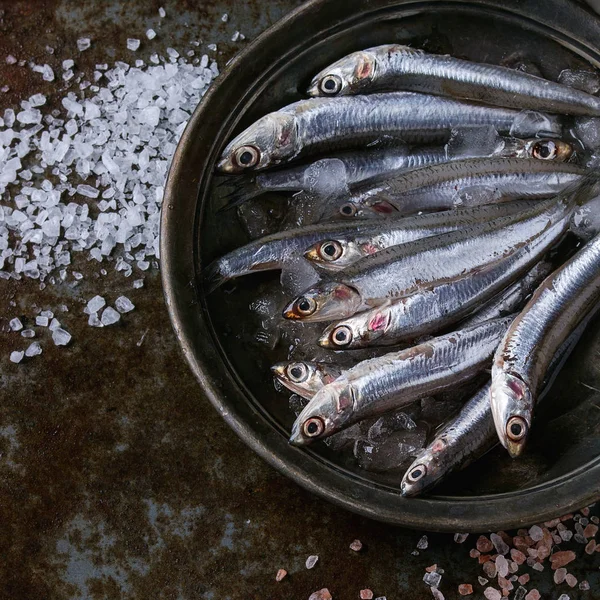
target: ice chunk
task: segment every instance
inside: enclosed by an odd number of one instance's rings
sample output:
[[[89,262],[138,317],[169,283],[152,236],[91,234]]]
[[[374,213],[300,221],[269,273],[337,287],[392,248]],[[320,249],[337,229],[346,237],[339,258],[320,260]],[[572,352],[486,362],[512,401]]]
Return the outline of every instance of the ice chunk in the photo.
[[[333,196],[339,196],[347,192],[348,188],[347,173],[344,163],[338,159],[321,159],[311,164],[304,173],[303,185],[305,190],[323,198],[327,198]]]
[[[60,327],[55,329],[52,333],[52,338],[56,346],[63,346],[67,345],[71,341],[72,337],[70,333]]]
[[[104,326],[108,326],[117,323],[120,319],[120,314],[112,307],[108,306],[103,312],[101,317],[101,321]]]
[[[493,156],[499,154],[505,145],[494,126],[489,126],[469,127],[459,128],[452,130],[450,139],[445,148],[448,159],[466,158],[477,156]]]
[[[87,303],[86,307],[88,314],[96,313],[106,305],[106,301],[102,296],[96,295]]]
[[[91,42],[90,38],[82,37],[77,40],[77,46],[79,51],[81,52],[86,50],[90,48],[91,44]]]
[[[369,428],[368,435],[368,440],[373,443],[378,443],[385,440],[391,434],[396,431],[403,430],[411,430],[417,427],[410,415],[402,411],[398,411],[383,416],[377,419],[373,425]]]
[[[294,296],[317,283],[320,279],[319,275],[312,265],[307,260],[302,257],[298,257],[289,260],[282,268],[280,279],[282,288],[286,295]]]
[[[136,51],[139,49],[140,45],[140,40],[138,39],[132,38],[128,38],[126,43],[127,47],[127,49],[132,51]]]
[[[150,28],[146,31],[146,35],[147,39],[151,40],[155,38],[156,36],[156,31]]]
[[[576,118],[575,124],[571,132],[574,137],[579,140],[586,149],[587,150],[600,150],[600,118],[588,117]]]
[[[362,430],[360,424],[356,424],[335,434],[325,439],[325,443],[336,452],[348,447],[354,447],[358,441],[364,441],[364,435]]]
[[[556,135],[561,133],[561,128],[558,120],[539,112],[528,110],[524,110],[517,115],[510,129],[510,135],[516,137],[532,137],[546,135]]]
[[[121,296],[116,299],[115,303],[115,307],[119,313],[123,314],[132,311],[135,307],[133,303],[125,296]]]
[[[10,355],[10,361],[14,363],[20,363],[22,360],[24,356],[24,352],[22,351],[12,351]]]
[[[23,329],[23,325],[20,319],[16,317],[12,319],[11,319],[9,323],[9,325],[12,331],[19,331]]]
[[[558,83],[584,91],[590,94],[597,94],[600,90],[600,76],[595,72],[583,70],[574,70],[566,69],[561,72],[558,77]]]
[[[42,354],[42,348],[39,342],[34,342],[30,344],[30,345],[25,351],[25,356],[28,357],[33,357]]]

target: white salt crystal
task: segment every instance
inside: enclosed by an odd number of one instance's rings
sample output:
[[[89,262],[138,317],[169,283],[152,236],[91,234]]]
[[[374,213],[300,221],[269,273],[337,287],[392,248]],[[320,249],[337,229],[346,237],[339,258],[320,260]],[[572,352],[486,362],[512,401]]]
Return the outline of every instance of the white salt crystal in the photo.
[[[101,321],[104,326],[108,326],[117,323],[120,319],[120,314],[116,310],[109,306],[103,312],[101,317]]]
[[[318,561],[319,557],[316,555],[311,555],[307,558],[306,563],[306,565],[305,565],[307,569],[311,569],[315,566]]]
[[[23,329],[23,325],[20,319],[16,317],[9,322],[9,325],[12,331],[19,331]]]
[[[67,331],[59,327],[52,332],[52,338],[56,346],[65,346],[71,341],[72,337]]]
[[[161,7],[158,9],[159,15],[162,19],[163,18],[166,16],[165,8]]]
[[[33,342],[25,351],[25,356],[28,357],[33,357],[42,354],[42,350],[41,345],[37,342]]]
[[[121,296],[116,299],[115,304],[115,308],[122,314],[132,311],[136,307],[126,296]]]
[[[217,45],[213,43],[207,45],[207,48],[212,51],[216,51],[217,49]]]
[[[155,38],[156,36],[156,32],[152,29],[151,28],[146,31],[146,35],[149,40],[151,40]]]
[[[76,189],[77,193],[83,196],[90,198],[97,198],[100,194],[99,190],[89,185],[79,184]]]
[[[86,307],[88,314],[96,313],[106,305],[106,300],[102,297],[96,294],[92,299],[88,301]]]
[[[145,108],[140,112],[139,117],[140,122],[155,127],[158,125],[160,118],[160,108],[157,106],[150,106]]]
[[[44,310],[40,312],[40,316],[45,317],[49,318],[47,319],[51,319],[54,317],[54,313],[52,311],[48,310]]]
[[[138,279],[133,281],[133,288],[135,289],[139,289],[143,287],[144,285],[144,279]]]
[[[81,52],[86,50],[90,48],[91,44],[91,42],[90,38],[82,38],[84,37],[77,39],[77,46],[79,51]]]
[[[17,63],[17,59],[12,55],[8,55],[7,57],[6,55],[5,62],[8,64],[15,64]]]
[[[174,48],[168,47],[166,51],[169,56],[170,57],[175,59],[179,57],[180,55]]]
[[[93,313],[89,316],[88,321],[88,325],[92,326],[93,327],[102,327],[104,326],[101,321],[97,314],[98,313]]]
[[[14,363],[20,363],[22,360],[24,356],[24,352],[22,351],[12,351],[10,355],[10,361]]]
[[[229,19],[229,17],[227,13],[224,13],[221,18],[222,23],[223,22],[227,22]]]
[[[52,82],[55,78],[54,72],[52,68],[47,64],[44,64],[43,67],[42,77],[44,81]]]
[[[133,51],[137,51],[140,46],[140,40],[138,39],[132,38],[128,38],[126,44],[128,49]]]
[[[71,69],[74,65],[74,61],[71,59],[67,59],[62,61],[62,66],[63,70],[67,70]]]
[[[40,93],[30,96],[29,101],[31,105],[31,106],[35,107],[44,105],[46,102],[46,96]]]
[[[36,325],[43,327],[47,327],[49,322],[47,317],[42,316],[38,316],[35,321],[36,323]]]
[[[25,338],[31,338],[35,337],[35,331],[31,329],[23,329],[25,330],[21,331],[21,336]]]
[[[61,324],[60,323],[56,318],[53,318],[49,325],[49,329],[52,331],[53,331],[60,327]]]
[[[239,37],[240,37],[240,33],[239,31],[235,31],[231,38],[231,41],[234,42],[238,41]]]
[[[417,544],[417,549],[422,550],[423,550],[427,549],[428,545],[428,537],[425,535],[420,538],[420,539]]]

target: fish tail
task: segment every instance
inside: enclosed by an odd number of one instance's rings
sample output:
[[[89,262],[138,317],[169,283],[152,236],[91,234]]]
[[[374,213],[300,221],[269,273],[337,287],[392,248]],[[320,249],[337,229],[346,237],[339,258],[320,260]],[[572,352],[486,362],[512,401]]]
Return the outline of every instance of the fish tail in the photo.
[[[238,206],[249,200],[265,193],[265,190],[258,185],[255,178],[249,178],[243,174],[239,176],[229,177],[220,183],[218,187],[224,187],[229,188],[223,197],[226,202],[217,212],[221,212],[229,210]]]
[[[226,264],[220,259],[212,262],[203,272],[202,277],[207,295],[211,293],[221,286],[224,283],[231,278],[226,273]]]

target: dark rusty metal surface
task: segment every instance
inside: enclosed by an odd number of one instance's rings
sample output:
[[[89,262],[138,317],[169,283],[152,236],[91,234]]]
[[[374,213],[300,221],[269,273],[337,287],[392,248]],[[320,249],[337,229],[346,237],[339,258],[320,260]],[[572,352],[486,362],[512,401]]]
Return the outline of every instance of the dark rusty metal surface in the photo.
[[[457,599],[456,585],[466,580],[475,583],[480,570],[468,556],[469,545],[456,546],[449,535],[429,535],[430,548],[417,556],[410,555],[421,534],[382,525],[348,513],[313,496],[274,471],[243,445],[203,396],[180,354],[164,305],[158,272],[145,273],[145,288],[133,291],[130,280],[117,274],[99,275],[99,265],[78,260],[74,267],[87,276],[79,285],[63,284],[40,291],[36,282],[0,282],[0,596],[3,600],[74,599],[191,599],[219,600],[247,598],[305,599],[314,591],[327,585],[337,599],[358,598],[358,590],[366,586],[391,599],[420,600],[431,596],[421,579],[425,566],[436,563],[447,570],[442,587],[448,599]],[[31,1],[0,0],[0,83],[10,85],[12,91],[0,97],[1,110],[37,92],[60,98],[60,85],[47,83],[28,69],[5,65],[5,54],[57,67],[64,58],[75,58],[79,66],[90,73],[95,63],[133,59],[125,47],[126,37],[140,37],[148,27],[156,28],[160,36],[137,52],[141,57],[169,46],[179,48],[193,39],[219,43],[221,65],[241,46],[226,42],[237,27],[250,38],[296,5],[293,0],[203,3],[189,1],[141,2],[110,0]],[[6,331],[8,319],[18,315],[30,323],[36,307],[54,309],[63,302],[71,309],[60,318],[75,339],[67,349],[44,343],[44,355],[18,366],[7,359],[21,339]],[[99,293],[112,300],[124,292],[137,306],[117,327],[90,329],[82,312],[83,302]],[[580,579],[599,567],[594,556],[569,569]],[[74,41],[83,34],[95,39],[92,48],[79,56]],[[541,591],[550,590],[549,569],[534,580]],[[316,568],[308,572],[303,564],[309,553],[321,556]],[[366,549],[358,555],[347,549],[354,537],[362,540]],[[278,585],[274,582],[275,571],[282,566],[292,575]],[[592,591],[578,597],[592,600],[600,581],[591,578]],[[162,4],[168,13],[158,29],[157,9]],[[232,15],[227,25],[219,20],[223,11]],[[46,44],[57,49],[54,55],[46,54]]]

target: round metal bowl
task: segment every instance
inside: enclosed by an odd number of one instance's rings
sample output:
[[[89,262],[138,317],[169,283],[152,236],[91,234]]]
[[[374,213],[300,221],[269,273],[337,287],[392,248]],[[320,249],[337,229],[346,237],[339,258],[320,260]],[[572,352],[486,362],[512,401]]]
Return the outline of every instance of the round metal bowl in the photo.
[[[600,377],[595,358],[600,342],[598,325],[589,330],[563,371],[538,419],[527,454],[514,462],[499,448],[445,483],[430,496],[408,500],[399,495],[399,476],[365,472],[320,444],[304,450],[288,446],[287,439],[293,417],[283,396],[274,391],[268,367],[273,355],[253,342],[250,305],[259,285],[277,285],[278,274],[258,275],[237,279],[235,293],[216,292],[206,297],[202,289],[201,272],[208,262],[247,241],[233,212],[216,214],[220,191],[213,182],[214,163],[227,140],[263,114],[301,98],[311,76],[327,64],[353,50],[394,41],[490,63],[536,63],[543,75],[555,80],[562,69],[600,66],[600,22],[581,5],[565,0],[473,0],[469,1],[353,0],[312,0],[269,29],[231,62],[192,116],[178,147],[169,175],[162,216],[161,249],[162,275],[166,300],[176,335],[205,395],[239,436],[266,461],[304,487],[348,509],[379,520],[420,529],[444,531],[476,531],[514,527],[546,520],[600,499],[600,393]]]

